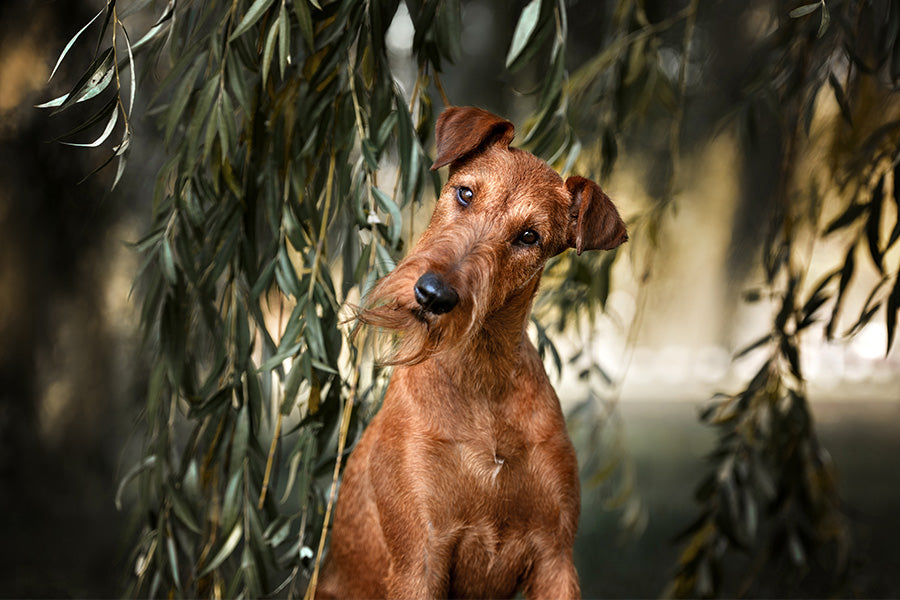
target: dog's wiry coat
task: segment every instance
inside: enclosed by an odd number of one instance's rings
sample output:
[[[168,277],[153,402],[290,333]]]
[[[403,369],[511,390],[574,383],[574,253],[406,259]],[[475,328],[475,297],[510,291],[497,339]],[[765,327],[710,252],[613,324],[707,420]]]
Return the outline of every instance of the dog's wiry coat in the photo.
[[[450,172],[429,226],[409,256],[377,284],[359,318],[370,325],[399,332],[400,344],[392,362],[397,365],[382,406],[348,461],[337,504],[330,551],[316,596],[323,598],[365,598],[512,597],[520,588],[528,598],[572,598],[581,595],[571,553],[579,514],[578,468],[558,399],[525,329],[545,261],[570,247],[578,251],[614,248],[627,239],[623,222],[608,197],[590,180],[574,176],[565,181],[543,161],[524,151],[508,147],[514,136],[513,124],[478,108],[450,107],[440,116],[436,130],[437,158],[432,168],[450,165]]]

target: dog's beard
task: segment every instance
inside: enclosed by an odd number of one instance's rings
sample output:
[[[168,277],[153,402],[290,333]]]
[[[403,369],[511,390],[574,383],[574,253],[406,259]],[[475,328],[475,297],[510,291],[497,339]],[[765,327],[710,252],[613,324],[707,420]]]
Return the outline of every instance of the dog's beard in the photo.
[[[471,251],[454,263],[452,254],[436,246],[432,251],[415,253],[400,263],[393,272],[379,281],[368,296],[365,306],[356,315],[358,320],[367,325],[396,333],[393,346],[386,357],[378,361],[384,364],[410,366],[441,354],[464,351],[483,325],[486,309],[492,303],[490,282],[493,262],[487,258],[487,252]],[[459,295],[459,302],[451,311],[439,315],[428,312],[415,300],[414,289],[419,277],[428,270],[434,270],[446,277]]]

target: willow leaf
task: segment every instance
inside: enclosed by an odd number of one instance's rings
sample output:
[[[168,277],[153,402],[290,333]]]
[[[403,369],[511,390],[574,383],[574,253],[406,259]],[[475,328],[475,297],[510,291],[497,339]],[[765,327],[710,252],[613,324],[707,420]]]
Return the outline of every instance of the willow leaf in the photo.
[[[155,38],[163,28],[169,26],[177,4],[174,0],[169,0],[169,1],[163,13],[160,17],[147,33],[143,36],[132,46],[132,50],[137,50],[145,44]]]
[[[93,98],[105,90],[113,79],[115,68],[114,49],[110,47],[94,61],[87,71],[73,88],[63,99],[53,114],[58,114],[73,105]],[[46,107],[42,105],[38,107]]]
[[[122,497],[124,490],[130,482],[134,480],[144,471],[153,467],[156,463],[157,458],[154,454],[145,458],[128,472],[119,483],[115,497],[115,505],[118,510],[122,510]]]
[[[119,24],[122,30],[125,40],[129,63],[130,88],[129,101],[127,115],[131,115],[133,108],[136,91],[136,74],[133,54],[133,50],[128,33],[123,23],[119,22]]]
[[[230,44],[252,27],[261,17],[266,10],[273,4],[274,0],[255,0],[228,40]]]
[[[166,542],[167,552],[169,561],[169,565],[172,573],[173,579],[176,589],[181,589],[182,586],[181,581],[176,550],[173,537],[167,535]]]
[[[105,7],[103,8],[85,25],[71,38],[61,53],[52,71],[48,81],[52,79],[64,58],[80,36],[92,23],[104,13]],[[46,107],[42,105],[41,107]]]
[[[223,544],[207,565],[197,574],[201,577],[211,572],[220,566],[234,551],[242,538],[243,532],[243,526],[239,519],[236,524]]]
[[[824,4],[821,2],[815,2],[798,7],[789,12],[789,16],[792,18],[798,18],[812,13],[819,9]]]
[[[392,246],[395,245],[399,239],[402,225],[402,216],[399,208],[395,202],[385,193],[381,190],[373,186],[371,190],[378,204],[382,209],[390,214],[391,219],[388,230],[388,238]]]
[[[88,129],[101,122],[110,118],[110,114],[117,109],[118,98],[112,95],[103,107],[88,119],[69,131],[55,139],[61,142],[63,138],[68,138]]]
[[[532,37],[537,27],[540,15],[540,10],[541,0],[531,0],[521,13],[515,29],[508,54],[506,58],[506,67],[510,68],[525,48]]]
[[[278,20],[270,26],[267,36],[263,52],[263,56],[261,76],[263,84],[265,85],[271,65],[275,48],[275,43],[279,34],[280,29]]]
[[[77,147],[96,147],[103,143],[107,139],[114,129],[117,122],[119,112],[116,105],[114,105],[113,110],[109,117],[106,127],[99,137],[92,142],[86,143],[60,142],[66,145]]]
[[[121,179],[130,154],[132,134],[130,129],[126,129],[122,142],[115,149],[114,157],[117,156],[119,160],[115,177],[111,187],[113,190]]]

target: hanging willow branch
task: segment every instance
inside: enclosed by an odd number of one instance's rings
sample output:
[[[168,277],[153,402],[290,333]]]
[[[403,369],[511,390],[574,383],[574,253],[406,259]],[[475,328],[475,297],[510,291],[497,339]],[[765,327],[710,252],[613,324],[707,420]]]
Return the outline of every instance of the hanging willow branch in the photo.
[[[114,184],[120,181],[136,139],[132,126],[137,113],[154,114],[168,159],[157,174],[151,227],[134,247],[144,260],[139,280],[143,329],[152,362],[143,420],[146,429],[140,458],[122,481],[116,503],[133,507],[137,525],[128,587],[131,596],[301,596],[320,562],[326,521],[341,463],[382,394],[387,374],[369,363],[365,336],[352,337],[340,311],[389,270],[412,235],[412,210],[440,182],[426,165],[434,116],[449,100],[439,77],[461,54],[462,9],[459,0],[404,1],[413,29],[414,90],[405,96],[397,86],[385,38],[400,1],[216,0],[197,4],[168,0],[147,32],[132,43],[115,0],[111,0],[62,50],[53,74],[93,26],[101,31],[89,65],[69,92],[40,106],[70,115],[75,105],[95,108],[64,140],[105,152],[101,168],[118,158]],[[773,124],[782,154],[770,232],[761,249],[762,291],[752,295],[772,300],[772,325],[735,358],[760,361],[756,374],[738,393],[715,396],[700,418],[721,434],[708,475],[698,490],[699,515],[682,536],[684,546],[669,592],[681,596],[744,593],[778,560],[804,568],[825,548],[837,547],[834,571],[840,573],[849,538],[835,490],[832,467],[816,437],[801,355],[801,338],[820,328],[828,339],[846,338],[883,317],[888,353],[895,345],[900,296],[896,249],[900,233],[900,113],[893,95],[900,78],[900,12],[893,3],[819,2],[777,8],[774,31],[758,41],[754,65],[724,127],[740,131],[749,152],[763,118]],[[609,9],[608,30],[579,68],[566,62],[570,15],[563,0],[529,0],[519,14],[506,54],[506,69],[523,80],[537,72],[532,114],[519,142],[560,169],[607,179],[637,128],[652,122],[666,174],[650,184],[649,205],[632,219],[628,257],[641,287],[652,278],[674,208],[692,199],[681,161],[692,99],[691,75],[704,82],[703,62],[693,62],[692,46],[710,5],[696,0],[659,4],[655,22],[640,0],[621,0]],[[592,390],[572,421],[585,424],[583,439],[612,452],[583,460],[585,481],[617,481],[611,500],[636,527],[642,511],[629,495],[633,482],[618,428],[608,443],[620,381],[586,349],[563,358],[551,341],[554,333],[574,330],[588,340],[616,282],[613,267],[626,253],[561,257],[548,267],[535,311],[537,347],[557,365],[589,362],[581,374]],[[845,245],[820,278],[809,272],[813,255],[823,243]],[[730,587],[719,576],[726,562],[737,554],[750,557],[750,565]],[[864,268],[879,274],[862,308],[849,305]],[[810,135],[827,101],[836,107],[827,136]],[[676,77],[663,68],[664,45],[680,56]],[[837,215],[824,212],[822,189],[842,202]],[[812,181],[801,176],[800,162],[814,161]],[[138,1],[130,9],[148,11],[156,4]],[[156,80],[135,75],[154,68]],[[626,335],[634,344],[637,324]]]
[[[139,282],[143,302],[142,327],[154,358],[144,413],[146,431],[141,460],[123,479],[116,502],[132,504],[141,529],[132,557],[131,596],[299,596],[316,577],[343,455],[356,441],[369,406],[378,405],[385,374],[365,361],[364,336],[352,338],[340,312],[348,298],[359,297],[390,268],[403,246],[403,212],[440,184],[424,151],[434,126],[434,95],[448,102],[439,79],[440,70],[459,56],[460,1],[405,2],[414,30],[412,51],[418,70],[415,88],[408,98],[398,90],[385,39],[400,2],[237,0],[190,3],[169,2],[148,32],[131,45],[114,0],[103,11],[75,35],[60,56],[60,63],[84,32],[104,14],[99,47],[112,38],[70,93],[41,106],[61,111],[78,102],[97,101],[104,107],[75,132],[106,122],[106,130],[89,146],[101,146],[124,119],[123,142],[112,150],[122,174],[132,134],[129,123],[136,87],[134,54],[163,72],[152,103],[169,157],[158,174],[150,231],[133,246],[145,259]],[[553,63],[560,69],[564,58],[564,5],[540,1],[523,13],[515,50],[526,54],[543,41],[532,34],[557,21]],[[118,74],[123,50],[131,76],[127,100]],[[392,186],[381,172],[387,164],[397,167]],[[541,110],[560,99],[547,92]]]

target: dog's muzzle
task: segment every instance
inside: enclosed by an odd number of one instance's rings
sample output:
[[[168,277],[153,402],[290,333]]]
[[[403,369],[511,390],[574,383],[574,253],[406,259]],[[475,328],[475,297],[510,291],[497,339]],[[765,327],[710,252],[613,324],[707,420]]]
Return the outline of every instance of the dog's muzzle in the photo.
[[[428,271],[419,278],[414,287],[415,300],[421,305],[424,310],[437,315],[444,314],[450,311],[457,305],[459,298],[457,293],[444,278],[432,271]]]

